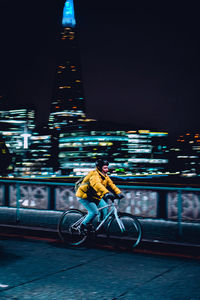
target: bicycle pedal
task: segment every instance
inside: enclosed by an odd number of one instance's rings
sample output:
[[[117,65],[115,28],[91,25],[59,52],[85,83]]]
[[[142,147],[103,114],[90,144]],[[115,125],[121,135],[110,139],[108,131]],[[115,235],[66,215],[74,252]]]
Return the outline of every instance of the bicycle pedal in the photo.
[[[78,226],[79,234],[86,235],[88,234],[88,228],[85,226],[81,225],[79,228]]]

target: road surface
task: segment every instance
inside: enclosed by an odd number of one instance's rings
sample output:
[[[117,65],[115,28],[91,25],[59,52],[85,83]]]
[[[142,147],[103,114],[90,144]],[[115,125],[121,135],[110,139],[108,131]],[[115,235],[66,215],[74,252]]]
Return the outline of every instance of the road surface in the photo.
[[[43,299],[56,300],[68,299],[79,300],[101,299],[110,300],[121,299],[134,300],[152,299],[181,300],[193,300],[200,299],[200,259],[192,257],[153,253],[118,251],[113,249],[99,247],[79,248],[73,249],[65,247],[62,243],[55,240],[13,237],[0,236],[0,299],[25,299],[38,300]]]

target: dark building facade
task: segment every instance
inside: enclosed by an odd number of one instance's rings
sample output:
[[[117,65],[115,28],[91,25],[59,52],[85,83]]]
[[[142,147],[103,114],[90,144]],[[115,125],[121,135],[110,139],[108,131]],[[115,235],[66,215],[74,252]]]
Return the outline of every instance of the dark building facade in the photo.
[[[200,174],[200,133],[198,132],[188,132],[180,135],[174,143],[173,147],[171,147],[170,151],[171,159],[174,163],[171,168],[174,169],[184,176],[195,176]]]

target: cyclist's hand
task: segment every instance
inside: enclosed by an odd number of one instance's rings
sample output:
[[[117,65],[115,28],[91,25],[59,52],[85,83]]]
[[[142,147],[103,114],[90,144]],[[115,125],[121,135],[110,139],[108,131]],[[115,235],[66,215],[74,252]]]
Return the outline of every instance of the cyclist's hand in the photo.
[[[108,193],[106,194],[105,194],[103,198],[106,200],[104,201],[112,200],[110,201],[114,201],[115,197],[113,194],[109,193]]]
[[[120,200],[121,199],[125,197],[124,194],[120,193],[116,195],[116,198]]]

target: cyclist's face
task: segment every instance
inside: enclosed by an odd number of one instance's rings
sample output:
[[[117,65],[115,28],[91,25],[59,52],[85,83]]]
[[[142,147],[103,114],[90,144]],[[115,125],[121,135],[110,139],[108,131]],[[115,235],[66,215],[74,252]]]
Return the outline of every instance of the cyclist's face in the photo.
[[[102,172],[106,174],[107,174],[108,170],[108,166],[106,165],[105,164],[102,168]]]

